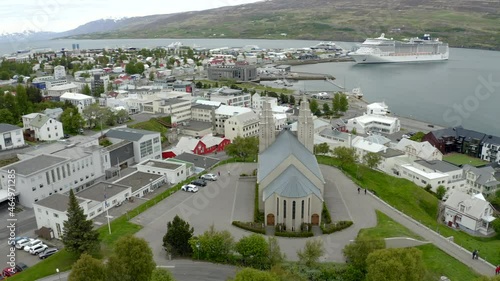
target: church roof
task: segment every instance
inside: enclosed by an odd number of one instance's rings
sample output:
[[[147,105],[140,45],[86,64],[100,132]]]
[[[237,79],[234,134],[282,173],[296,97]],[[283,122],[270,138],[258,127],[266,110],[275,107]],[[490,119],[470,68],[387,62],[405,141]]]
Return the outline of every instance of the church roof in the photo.
[[[258,179],[258,183],[266,177],[287,158],[292,155],[306,167],[324,183],[324,180],[316,158],[297,138],[291,131],[285,129],[279,134],[274,143],[263,152],[259,156]]]
[[[323,200],[320,190],[305,176],[298,170],[295,166],[291,165],[281,174],[264,189],[263,193],[264,201],[269,198],[272,194],[276,193],[280,196],[290,198],[301,198],[307,196],[311,194],[315,194],[319,198]]]

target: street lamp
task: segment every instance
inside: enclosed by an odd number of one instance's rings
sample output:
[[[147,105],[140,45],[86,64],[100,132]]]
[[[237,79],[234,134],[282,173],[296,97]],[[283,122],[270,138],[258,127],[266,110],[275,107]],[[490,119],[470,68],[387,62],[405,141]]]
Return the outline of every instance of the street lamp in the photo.
[[[57,274],[58,272],[59,281],[61,280],[60,273],[60,271],[57,267],[56,269]]]

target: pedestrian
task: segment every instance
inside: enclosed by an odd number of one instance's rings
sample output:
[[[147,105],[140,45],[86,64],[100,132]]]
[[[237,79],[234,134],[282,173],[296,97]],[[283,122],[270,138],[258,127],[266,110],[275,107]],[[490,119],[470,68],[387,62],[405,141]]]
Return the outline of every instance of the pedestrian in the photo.
[[[479,255],[479,251],[477,250],[476,249],[475,259],[477,260]]]
[[[367,189],[365,187],[364,192],[366,196],[367,193]]]
[[[472,259],[476,259],[477,251],[478,250],[474,250],[472,253]]]
[[[500,273],[500,266],[499,264],[496,268],[496,275],[499,275]]]
[[[228,171],[228,175],[230,176],[230,171]]]
[[[220,171],[218,171],[218,175],[220,178]]]
[[[358,188],[358,194],[360,194],[360,192],[361,188],[359,186]]]

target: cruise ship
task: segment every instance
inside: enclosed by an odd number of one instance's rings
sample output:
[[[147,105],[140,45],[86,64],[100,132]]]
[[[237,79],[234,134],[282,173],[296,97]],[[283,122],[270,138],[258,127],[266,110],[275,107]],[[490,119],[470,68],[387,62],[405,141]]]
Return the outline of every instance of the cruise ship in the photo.
[[[404,41],[397,41],[390,38],[385,38],[385,34],[383,33],[379,38],[368,38],[362,43],[361,47],[354,52],[349,54],[358,64],[381,63],[415,62],[434,61],[440,61],[447,60],[449,56],[449,49],[448,44],[442,42],[437,39],[431,39],[430,35],[426,34],[421,38],[414,38]]]

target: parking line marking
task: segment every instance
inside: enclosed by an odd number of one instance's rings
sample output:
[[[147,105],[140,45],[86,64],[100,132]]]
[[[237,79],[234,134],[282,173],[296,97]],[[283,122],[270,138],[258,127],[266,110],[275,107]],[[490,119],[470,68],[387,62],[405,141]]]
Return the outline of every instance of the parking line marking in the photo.
[[[233,219],[234,213],[236,202],[237,193],[239,185],[239,181],[237,179],[236,184],[236,186],[233,200],[232,213],[231,211],[230,223],[232,223]]]

